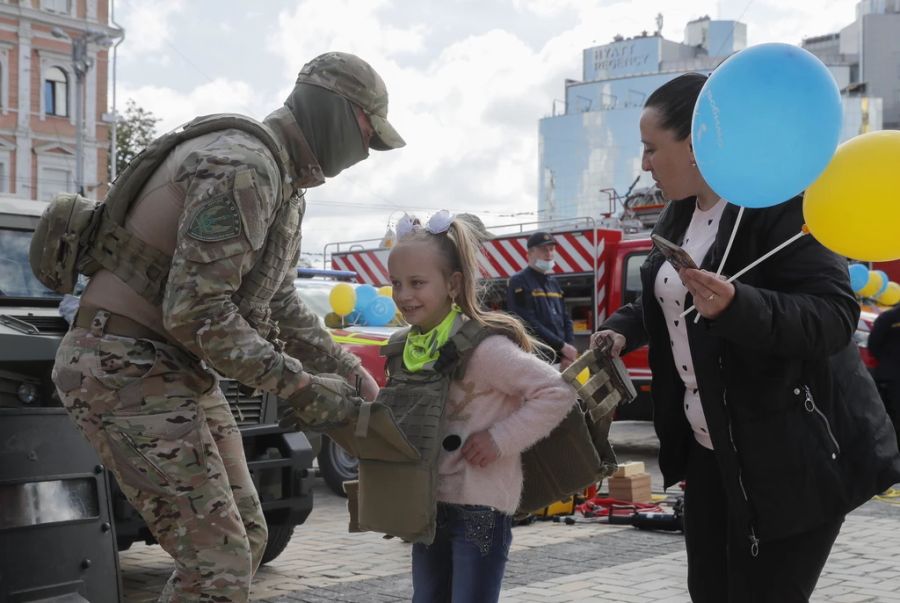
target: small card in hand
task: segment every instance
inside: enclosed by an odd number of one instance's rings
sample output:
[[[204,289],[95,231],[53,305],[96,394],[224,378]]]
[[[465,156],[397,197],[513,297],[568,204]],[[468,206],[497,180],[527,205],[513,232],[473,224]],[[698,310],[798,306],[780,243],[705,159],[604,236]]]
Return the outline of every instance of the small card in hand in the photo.
[[[679,246],[658,235],[654,234],[650,236],[654,244],[672,265],[676,271],[685,268],[698,269],[697,265],[686,251]]]

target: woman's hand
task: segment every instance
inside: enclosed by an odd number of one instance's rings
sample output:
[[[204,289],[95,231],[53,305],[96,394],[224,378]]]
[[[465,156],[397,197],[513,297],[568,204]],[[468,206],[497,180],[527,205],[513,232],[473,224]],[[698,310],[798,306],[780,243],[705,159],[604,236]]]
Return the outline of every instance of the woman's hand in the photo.
[[[577,349],[573,346],[571,344],[565,343],[562,348],[559,355],[560,368],[561,372],[567,368],[577,359],[578,355]]]
[[[499,457],[500,452],[492,436],[486,429],[472,434],[468,437],[462,449],[462,454],[466,461],[475,466],[485,467],[494,462]]]
[[[679,272],[680,278],[693,297],[693,303],[700,315],[708,319],[715,319],[729,306],[735,295],[735,287],[730,283],[726,282],[725,277],[717,276],[713,273],[703,270],[683,268]]]
[[[604,340],[608,338],[612,340],[611,351],[612,357],[620,356],[626,345],[626,340],[625,336],[617,332],[610,330],[602,330],[592,334],[590,340],[590,346],[592,349],[600,347]]]

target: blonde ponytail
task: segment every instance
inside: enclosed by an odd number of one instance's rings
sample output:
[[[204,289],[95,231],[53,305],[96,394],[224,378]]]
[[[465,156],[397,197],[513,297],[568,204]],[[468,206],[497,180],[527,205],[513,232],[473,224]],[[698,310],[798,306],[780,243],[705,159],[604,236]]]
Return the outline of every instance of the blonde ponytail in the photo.
[[[480,273],[477,257],[478,250],[481,244],[490,237],[480,219],[470,214],[461,214],[454,217],[447,231],[443,233],[433,234],[424,229],[417,229],[403,240],[421,240],[436,244],[445,263],[445,277],[449,278],[452,273],[458,272],[462,275],[459,293],[455,301],[467,317],[490,329],[494,330],[508,337],[524,350],[531,353],[538,349],[548,348],[529,334],[519,320],[513,316],[502,312],[485,310],[481,303],[483,292],[478,282]]]

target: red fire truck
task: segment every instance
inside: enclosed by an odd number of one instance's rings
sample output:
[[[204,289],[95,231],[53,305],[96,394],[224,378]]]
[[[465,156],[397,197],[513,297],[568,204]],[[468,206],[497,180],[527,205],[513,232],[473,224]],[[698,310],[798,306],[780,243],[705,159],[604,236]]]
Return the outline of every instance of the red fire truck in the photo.
[[[656,187],[633,190],[634,183],[624,198],[610,191],[610,207],[599,223],[592,218],[511,224],[488,228],[496,236],[484,244],[479,260],[483,276],[485,302],[494,309],[504,309],[508,278],[527,265],[526,241],[529,234],[538,228],[551,231],[557,240],[557,264],[553,272],[563,288],[566,304],[575,328],[577,349],[586,349],[589,336],[603,320],[621,306],[635,299],[641,292],[639,269],[651,248],[649,233],[666,203]],[[355,271],[358,281],[378,286],[388,284],[387,261],[389,242],[381,239],[330,243],[325,248],[325,258],[330,256],[333,269]],[[650,380],[646,346],[630,353],[623,358],[640,395],[635,403],[619,409],[618,419],[651,419]],[[879,309],[865,307],[855,337],[866,365],[871,369],[876,363],[866,349],[867,334]],[[900,282],[900,260],[869,265],[874,269],[884,270],[891,280]],[[619,203],[623,209],[619,219],[612,217]]]
[[[604,319],[622,305],[635,299],[641,292],[639,269],[652,246],[647,231],[627,236],[622,229],[599,226],[591,217],[564,221],[542,222],[539,228],[552,232],[557,242],[557,261],[554,273],[563,290],[567,308],[572,318],[576,336],[576,347],[582,350],[587,348],[589,336]],[[504,309],[508,279],[527,266],[526,240],[529,234],[538,228],[538,223],[523,223],[488,228],[496,236],[485,243],[479,256],[484,288],[484,304],[496,309]],[[330,243],[325,249],[326,257],[331,256],[332,269],[354,271],[359,281],[378,286],[388,284],[387,259],[390,247],[377,240]],[[618,419],[651,419],[651,408],[649,396],[650,380],[646,347],[627,354],[623,359],[640,394],[636,402],[620,409]]]

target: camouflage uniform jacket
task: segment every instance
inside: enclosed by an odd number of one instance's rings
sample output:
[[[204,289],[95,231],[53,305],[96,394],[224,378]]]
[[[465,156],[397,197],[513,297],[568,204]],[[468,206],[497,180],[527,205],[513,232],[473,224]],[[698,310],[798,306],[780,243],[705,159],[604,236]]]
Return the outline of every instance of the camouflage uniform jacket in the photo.
[[[284,182],[275,159],[262,142],[241,130],[228,130],[188,156],[179,166],[175,180],[184,188],[184,208],[178,223],[176,243],[162,305],[163,325],[174,340],[220,374],[286,398],[299,389],[303,365],[313,372],[335,372],[346,376],[360,361],[334,343],[317,316],[300,301],[293,285],[300,244],[300,227],[306,204],[300,187],[321,184],[325,179],[290,111],[280,108],[264,120],[290,156]],[[281,186],[292,187],[283,196]]]

